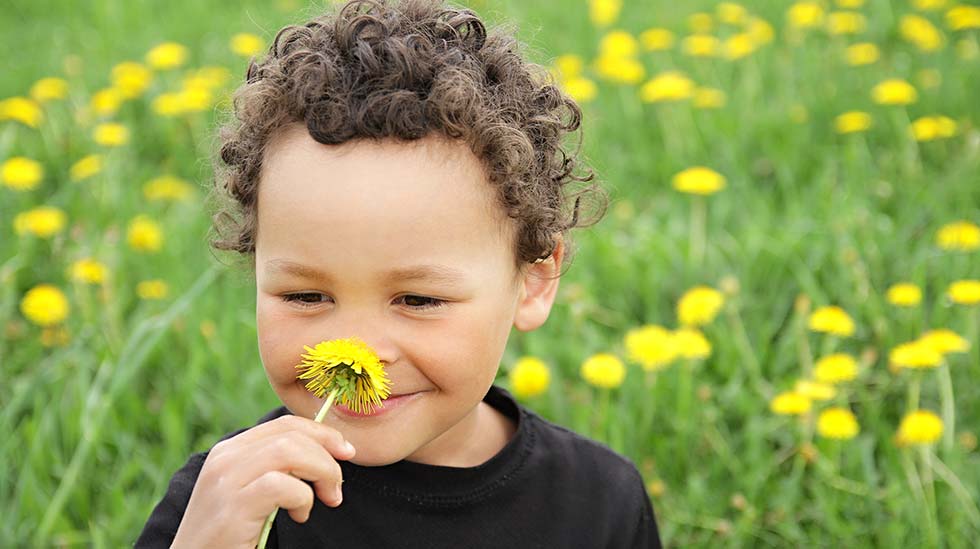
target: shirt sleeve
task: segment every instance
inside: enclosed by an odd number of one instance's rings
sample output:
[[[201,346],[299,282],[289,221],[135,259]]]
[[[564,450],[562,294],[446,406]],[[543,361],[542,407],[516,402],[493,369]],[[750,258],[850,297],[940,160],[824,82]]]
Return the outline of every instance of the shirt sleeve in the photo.
[[[643,495],[639,520],[634,532],[632,541],[628,546],[637,549],[661,549],[662,547],[659,533],[650,497],[644,491]]]
[[[175,537],[196,482],[206,457],[206,453],[193,454],[186,464],[174,474],[163,497],[153,510],[134,546],[136,549],[169,548]]]

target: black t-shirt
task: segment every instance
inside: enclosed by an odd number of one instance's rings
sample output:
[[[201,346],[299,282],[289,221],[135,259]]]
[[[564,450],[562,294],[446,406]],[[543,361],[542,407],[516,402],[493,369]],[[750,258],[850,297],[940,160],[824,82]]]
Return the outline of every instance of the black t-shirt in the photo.
[[[270,548],[344,547],[349,549],[365,547],[432,548],[660,548],[661,544],[653,510],[642,479],[634,464],[605,446],[551,423],[518,404],[506,390],[493,385],[483,400],[516,422],[516,434],[498,454],[479,466],[465,468],[427,465],[403,460],[386,466],[366,467],[340,460],[344,481],[344,502],[337,508],[329,508],[316,498],[309,520],[302,524],[294,522],[283,508],[278,512],[266,546]],[[136,548],[169,547],[177,531],[199,473],[208,454],[195,454],[172,478],[167,491],[153,511],[135,544]],[[257,424],[291,413],[283,406],[264,416]],[[222,440],[241,433],[244,429],[226,435]]]

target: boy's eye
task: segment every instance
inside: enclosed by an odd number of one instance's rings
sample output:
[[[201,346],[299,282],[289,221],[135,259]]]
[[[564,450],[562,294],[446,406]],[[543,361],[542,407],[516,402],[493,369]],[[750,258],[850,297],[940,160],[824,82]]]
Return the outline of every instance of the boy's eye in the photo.
[[[440,299],[414,295],[405,295],[398,298],[404,300],[405,304],[413,309],[420,310],[436,308],[443,306],[446,302]]]
[[[446,302],[440,299],[414,295],[405,295],[395,299],[404,301],[405,305],[416,310],[421,310],[437,308],[443,306]],[[296,303],[302,307],[311,307],[323,302],[326,299],[330,299],[326,295],[314,292],[302,292],[300,293],[286,294],[281,297],[286,302],[292,302]]]
[[[304,292],[300,293],[288,294],[282,296],[283,301],[288,302],[294,302],[303,307],[312,307],[321,302],[320,298],[324,298],[328,297],[323,294],[312,292]],[[314,298],[311,300],[307,299],[309,298]]]

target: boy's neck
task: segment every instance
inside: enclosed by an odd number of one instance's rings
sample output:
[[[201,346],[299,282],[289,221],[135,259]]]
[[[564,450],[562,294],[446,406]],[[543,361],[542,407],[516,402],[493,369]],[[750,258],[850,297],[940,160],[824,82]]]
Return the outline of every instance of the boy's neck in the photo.
[[[517,427],[514,421],[486,402],[482,400],[468,415],[450,429],[406,459],[413,462],[448,467],[475,467],[481,465],[495,456],[506,446],[516,432]]]

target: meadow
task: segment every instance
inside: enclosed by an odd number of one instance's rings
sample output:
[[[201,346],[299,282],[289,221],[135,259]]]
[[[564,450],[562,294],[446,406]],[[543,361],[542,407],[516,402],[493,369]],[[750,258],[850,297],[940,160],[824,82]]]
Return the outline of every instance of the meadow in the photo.
[[[634,460],[644,476],[666,546],[969,547],[980,534],[980,103],[980,5],[940,0],[846,0],[806,2],[531,2],[475,0],[466,4],[491,21],[513,21],[528,51],[584,109],[584,154],[613,199],[602,222],[572,235],[577,249],[548,322],[539,331],[512,334],[497,382],[542,416],[601,441]],[[324,7],[293,0],[229,3],[176,0],[164,3],[19,0],[0,13],[0,44],[7,53],[0,91],[0,428],[0,547],[116,547],[132,544],[175,470],[229,431],[248,426],[279,403],[261,368],[255,334],[255,290],[249,274],[207,248],[215,125],[225,120],[250,56],[261,54],[282,25],[303,21]]]

